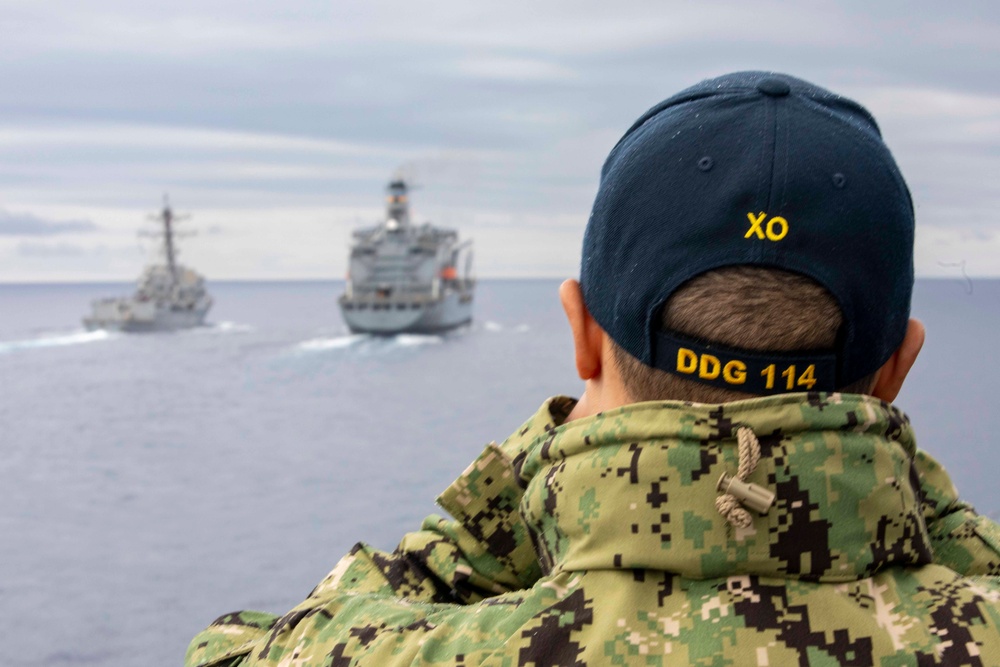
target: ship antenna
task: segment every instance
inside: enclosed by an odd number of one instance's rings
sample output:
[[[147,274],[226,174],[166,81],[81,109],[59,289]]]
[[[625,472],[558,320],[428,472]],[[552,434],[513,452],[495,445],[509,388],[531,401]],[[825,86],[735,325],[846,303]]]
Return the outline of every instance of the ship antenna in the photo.
[[[161,216],[164,229],[164,246],[166,259],[170,274],[174,282],[177,282],[176,267],[176,260],[174,244],[173,227],[173,213],[170,207],[168,195],[164,193],[164,204]]]
[[[177,253],[175,238],[186,234],[178,234],[174,229],[174,223],[187,218],[188,216],[179,216],[174,213],[170,205],[168,195],[164,194],[163,207],[159,215],[149,215],[150,220],[162,223],[162,232],[149,234],[153,236],[163,236],[163,250],[165,259],[172,282],[176,283],[178,279],[176,257]]]
[[[395,178],[387,185],[387,218],[390,220],[395,220],[398,225],[404,228],[410,224],[409,206],[407,194],[408,188],[408,184],[403,178]]]

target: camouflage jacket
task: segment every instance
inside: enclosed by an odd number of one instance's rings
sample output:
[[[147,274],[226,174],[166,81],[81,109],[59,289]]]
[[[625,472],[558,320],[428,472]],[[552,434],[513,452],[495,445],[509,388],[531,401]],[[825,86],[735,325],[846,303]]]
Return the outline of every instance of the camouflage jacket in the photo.
[[[254,611],[223,615],[191,642],[186,665],[353,666],[429,665],[514,667],[626,665],[1000,665],[1000,528],[960,502],[943,468],[918,451],[906,416],[890,405],[865,396],[814,393],[778,396],[717,405],[665,402],[636,404],[563,424],[573,399],[553,398],[503,445],[492,444],[438,499],[455,521],[431,516],[391,554],[358,544],[297,608],[280,617]],[[734,528],[716,511],[717,479],[737,471],[736,429],[749,426],[759,439],[761,459],[747,480],[776,493],[775,505],[745,528]]]

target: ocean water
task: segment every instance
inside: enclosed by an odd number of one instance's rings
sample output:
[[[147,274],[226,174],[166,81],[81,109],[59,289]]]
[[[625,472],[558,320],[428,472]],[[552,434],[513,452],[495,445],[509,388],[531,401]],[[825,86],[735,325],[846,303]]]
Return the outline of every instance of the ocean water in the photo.
[[[432,500],[490,441],[505,438],[550,394],[579,394],[566,327],[558,305],[556,280],[480,282],[473,325],[447,335],[380,339],[347,334],[336,307],[341,283],[213,283],[216,305],[207,328],[168,334],[126,335],[83,331],[78,324],[92,297],[128,292],[129,285],[0,286],[0,626],[4,640],[2,665],[178,665],[191,636],[224,612],[251,607],[281,613],[297,603],[359,539],[387,549],[435,508]],[[917,282],[913,313],[928,325],[928,342],[897,404],[912,416],[920,444],[946,464],[963,496],[985,513],[999,518],[1000,376],[1000,280]]]

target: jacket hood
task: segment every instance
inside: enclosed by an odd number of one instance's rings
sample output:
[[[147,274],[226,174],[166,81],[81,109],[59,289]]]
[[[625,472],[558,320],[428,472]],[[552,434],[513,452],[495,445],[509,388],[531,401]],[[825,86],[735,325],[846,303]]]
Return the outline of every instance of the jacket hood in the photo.
[[[526,454],[515,461],[515,469],[525,490],[520,509],[545,572],[604,569],[662,570],[695,579],[745,574],[828,582],[849,581],[867,577],[890,565],[915,565],[931,562],[929,539],[920,510],[919,485],[913,465],[915,441],[907,416],[892,406],[869,396],[813,393],[784,395],[716,405],[669,402],[639,403],[563,424],[567,398],[552,399],[530,423],[545,425],[526,429],[511,438],[531,439],[520,444]],[[733,528],[715,508],[720,475],[735,475],[738,467],[737,429],[748,426],[759,439],[761,459],[747,480],[777,495],[767,514],[751,513],[753,521],[747,528]]]

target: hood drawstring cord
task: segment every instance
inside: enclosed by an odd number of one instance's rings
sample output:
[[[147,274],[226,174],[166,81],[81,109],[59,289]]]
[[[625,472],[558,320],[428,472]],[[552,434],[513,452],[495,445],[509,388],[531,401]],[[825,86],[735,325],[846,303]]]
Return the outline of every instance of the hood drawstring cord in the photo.
[[[760,486],[746,482],[746,478],[754,472],[761,456],[760,443],[751,428],[743,426],[737,429],[739,465],[735,479],[724,472],[720,478],[716,488],[725,494],[718,497],[715,503],[717,511],[734,527],[745,528],[751,525],[752,517],[745,507],[752,509],[764,515],[774,502],[775,494]]]

